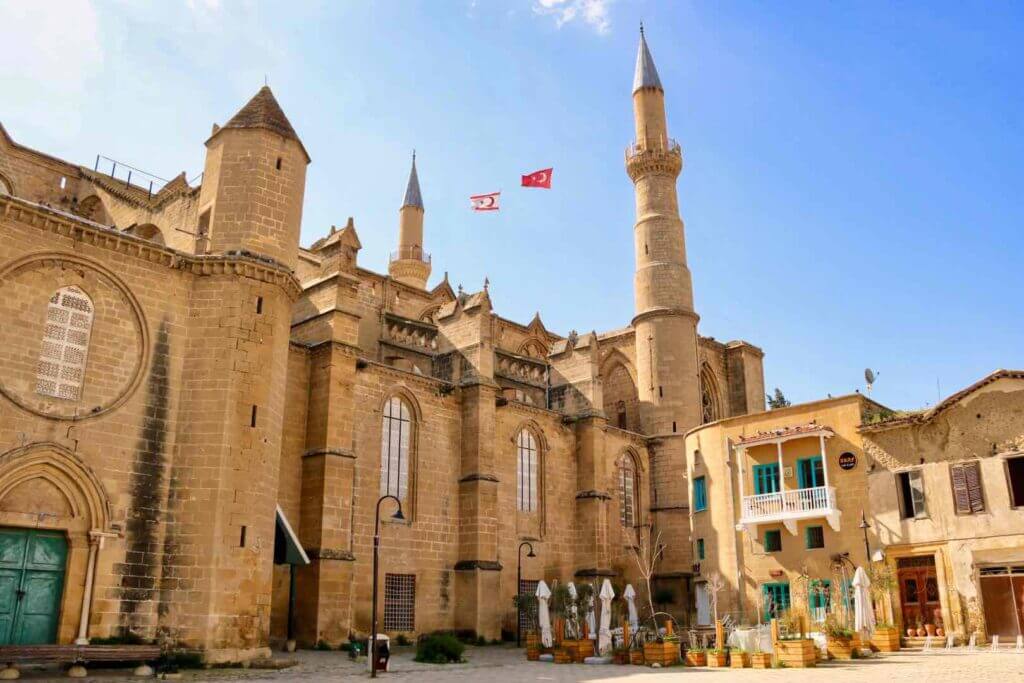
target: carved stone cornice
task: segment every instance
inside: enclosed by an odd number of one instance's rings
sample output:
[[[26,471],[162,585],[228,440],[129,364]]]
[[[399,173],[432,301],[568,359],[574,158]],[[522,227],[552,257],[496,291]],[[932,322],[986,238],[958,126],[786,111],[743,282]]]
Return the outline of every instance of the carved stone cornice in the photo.
[[[459,483],[483,481],[496,483],[500,482],[499,478],[495,475],[487,473],[472,473],[460,478]]]
[[[356,558],[352,552],[348,550],[332,548],[306,548],[307,556],[312,560],[325,560],[350,561],[355,561]]]
[[[661,175],[676,178],[681,172],[683,165],[683,159],[681,150],[677,144],[674,148],[652,150],[634,149],[632,153],[627,153],[626,164],[626,170],[631,179],[636,182],[638,178],[648,175]]]
[[[491,571],[501,571],[503,567],[500,562],[488,560],[463,560],[456,563],[454,567],[454,571],[468,571],[472,570]]]
[[[297,300],[301,294],[301,286],[291,271],[275,261],[248,253],[232,253],[220,255],[190,255],[52,208],[7,195],[0,195],[0,217],[9,219],[86,244],[144,260],[169,269],[184,271],[197,276],[237,275],[279,286],[286,292],[292,301]]]
[[[307,458],[321,456],[332,456],[341,457],[349,459],[355,459],[356,457],[353,451],[349,449],[333,448],[322,448],[318,449],[310,449],[303,453],[302,457]]]
[[[691,318],[695,325],[700,319],[698,314],[691,310],[679,308],[674,308],[660,307],[647,310],[637,314],[631,321],[631,325],[635,327],[637,323],[650,319],[671,316],[675,316]]]
[[[611,500],[612,496],[606,491],[590,490],[581,491],[576,494],[576,500],[594,499],[605,500]]]

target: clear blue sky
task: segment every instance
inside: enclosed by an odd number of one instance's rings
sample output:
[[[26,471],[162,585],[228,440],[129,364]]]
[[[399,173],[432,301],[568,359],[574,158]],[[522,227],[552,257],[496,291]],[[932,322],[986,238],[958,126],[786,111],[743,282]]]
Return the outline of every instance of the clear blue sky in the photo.
[[[641,18],[667,93],[671,133],[682,143],[687,163],[679,187],[702,333],[722,340],[744,338],[765,348],[766,381],[800,402],[861,387],[864,366],[881,372],[874,397],[894,407],[920,407],[948,394],[999,367],[1024,367],[1024,239],[1022,235],[1024,10],[1019,3],[656,2],[652,0],[551,0],[287,3],[193,0],[162,3],[62,1],[62,12],[46,12],[44,3],[0,0],[0,120],[21,143],[88,165],[99,152],[164,177],[200,173],[210,124],[225,121],[263,84],[264,74],[311,154],[303,226],[304,245],[354,215],[363,246],[361,264],[382,271],[397,235],[397,215],[412,148],[417,148],[426,212],[426,248],[434,254],[434,283],[444,273],[473,291],[488,277],[498,312],[526,323],[537,309],[552,330],[605,330],[626,325],[632,314],[632,188],[623,169],[623,150],[633,135],[629,92]],[[518,189],[519,173],[554,166],[553,191]],[[500,214],[471,214],[468,194],[504,190]]]

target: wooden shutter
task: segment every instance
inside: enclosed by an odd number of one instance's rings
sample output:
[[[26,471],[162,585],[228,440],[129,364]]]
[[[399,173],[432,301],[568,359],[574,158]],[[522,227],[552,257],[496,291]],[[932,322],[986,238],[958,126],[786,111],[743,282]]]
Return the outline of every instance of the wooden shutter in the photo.
[[[915,518],[921,518],[926,516],[925,499],[922,473],[921,470],[912,470],[908,472],[908,481],[911,493],[914,515]]]
[[[970,509],[972,513],[983,512],[985,508],[981,481],[980,462],[972,462],[964,465],[967,489],[970,503]]]
[[[971,512],[970,499],[968,492],[966,473],[966,469],[964,465],[953,465],[951,468],[951,475],[955,510],[957,514],[968,514]]]
[[[976,462],[969,462],[951,466],[951,476],[956,514],[970,514],[984,511],[985,507],[981,482],[980,463]]]

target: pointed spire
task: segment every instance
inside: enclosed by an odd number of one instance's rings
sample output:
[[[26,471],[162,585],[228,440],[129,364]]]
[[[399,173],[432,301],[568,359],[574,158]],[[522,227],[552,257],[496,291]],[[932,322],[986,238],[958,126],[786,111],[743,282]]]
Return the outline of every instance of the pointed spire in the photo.
[[[643,25],[641,23],[640,30],[640,37],[635,72],[633,88],[633,93],[643,88],[653,88],[664,91],[655,66],[654,61],[647,44],[644,33]]]
[[[412,161],[412,165],[408,182],[402,206],[402,208],[409,206],[424,210],[416,166],[416,154],[413,150]]]
[[[295,140],[302,147],[308,163],[309,157],[300,139],[268,86],[264,85],[223,127],[218,127],[214,123],[214,129],[211,135],[211,139],[224,129],[265,129],[276,133],[285,138]]]

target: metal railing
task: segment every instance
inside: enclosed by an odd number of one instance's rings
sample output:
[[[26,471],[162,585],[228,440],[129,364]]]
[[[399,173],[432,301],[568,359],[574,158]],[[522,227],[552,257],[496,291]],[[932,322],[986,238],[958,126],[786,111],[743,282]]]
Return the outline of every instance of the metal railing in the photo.
[[[635,141],[626,148],[625,155],[627,159],[632,158],[641,154],[653,152],[664,152],[681,154],[681,147],[677,141],[671,138],[663,138],[659,140],[645,141]]]
[[[99,174],[102,161],[103,171],[112,179],[123,183],[126,188],[131,187],[147,191],[150,198],[171,181],[110,158],[97,154],[94,169]],[[195,185],[197,180],[201,182],[204,173],[201,173],[186,183],[191,187]],[[107,167],[109,163],[109,171]]]
[[[780,492],[743,497],[742,520],[749,521],[775,519],[807,513],[826,512],[835,509],[835,487],[819,487],[799,489],[791,489]]]
[[[410,247],[401,247],[397,250],[390,253],[390,261],[407,260],[418,260],[428,264],[431,263],[431,257],[429,253],[423,251],[422,247],[414,246]]]

